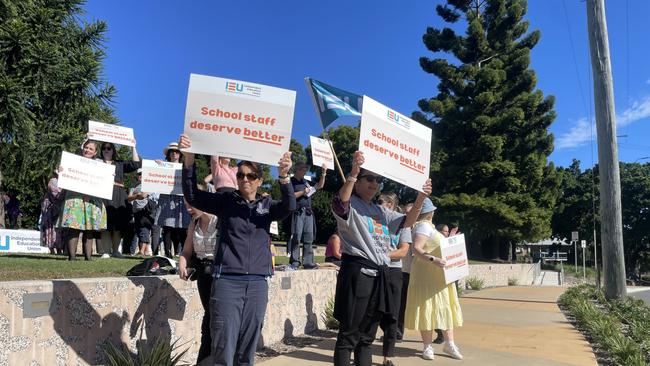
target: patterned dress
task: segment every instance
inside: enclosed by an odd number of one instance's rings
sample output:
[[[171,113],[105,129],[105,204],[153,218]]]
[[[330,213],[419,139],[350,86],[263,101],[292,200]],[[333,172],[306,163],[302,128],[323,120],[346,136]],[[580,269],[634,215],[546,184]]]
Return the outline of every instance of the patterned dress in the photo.
[[[106,210],[102,198],[93,197],[70,191],[65,191],[65,196],[60,215],[57,222],[57,227],[62,228],[73,229],[85,231],[97,231],[106,230],[107,226],[107,217]]]

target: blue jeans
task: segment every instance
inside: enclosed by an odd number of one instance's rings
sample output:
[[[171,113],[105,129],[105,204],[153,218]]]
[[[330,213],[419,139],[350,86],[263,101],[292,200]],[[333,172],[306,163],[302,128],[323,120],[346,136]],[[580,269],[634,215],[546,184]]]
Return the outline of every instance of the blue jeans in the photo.
[[[242,366],[254,364],[255,352],[261,332],[268,300],[268,284],[266,280],[252,280],[234,279],[221,277],[213,279],[210,303],[210,327],[212,338],[212,354],[214,366],[226,366],[237,365]]]
[[[302,241],[303,249],[302,263],[305,268],[315,267],[313,252],[314,228],[314,218],[313,213],[308,216],[304,208],[292,213],[291,236],[288,244],[288,248],[290,253],[290,264],[297,268],[301,264],[300,255],[300,246]]]

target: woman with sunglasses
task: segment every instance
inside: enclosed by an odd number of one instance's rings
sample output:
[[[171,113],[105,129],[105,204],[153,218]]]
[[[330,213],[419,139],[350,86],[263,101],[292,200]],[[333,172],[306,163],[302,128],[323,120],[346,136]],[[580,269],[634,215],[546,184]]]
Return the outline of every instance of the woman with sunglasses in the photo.
[[[105,230],[107,226],[107,218],[106,209],[102,199],[96,197],[84,195],[80,193],[69,191],[63,191],[64,199],[61,205],[61,213],[58,218],[57,227],[61,229],[62,237],[70,261],[76,260],[76,253],[78,244],[79,234],[82,233],[83,249],[84,257],[87,261],[91,260],[92,250],[92,240],[98,236],[100,230]],[[87,140],[83,143],[80,155],[89,159],[94,159],[97,151],[97,143],[91,140]],[[63,167],[58,168],[61,171]]]
[[[185,197],[190,204],[200,210],[218,216],[220,234],[215,253],[213,281],[210,303],[211,316],[212,356],[215,365],[232,365],[237,357],[236,364],[254,365],[255,350],[261,331],[268,300],[268,285],[266,280],[273,274],[272,257],[269,245],[270,241],[269,229],[271,222],[284,219],[296,209],[296,201],[292,186],[287,175],[291,165],[291,154],[287,151],[278,164],[282,201],[274,201],[269,195],[263,196],[256,192],[263,181],[261,168],[257,163],[246,161],[239,162],[236,175],[237,183],[237,191],[211,193],[198,190],[194,160],[194,154],[186,153],[183,171],[183,190]],[[191,147],[191,140],[186,134],[180,136],[179,147],[182,149]]]
[[[112,200],[105,200],[108,222],[107,230],[101,233],[101,239],[103,251],[102,256],[104,258],[108,257],[108,251],[111,250],[113,257],[121,258],[122,256],[118,249],[122,238],[122,232],[126,231],[130,220],[131,214],[127,204],[127,199],[128,195],[124,183],[124,173],[128,173],[135,172],[141,165],[140,158],[135,147],[132,147],[132,160],[125,161],[120,159],[118,155],[114,144],[109,142],[103,142],[100,151],[100,157],[104,163],[115,165],[115,173]]]
[[[406,216],[373,203],[373,199],[379,192],[383,178],[361,167],[364,162],[363,152],[358,151],[354,153],[351,170],[345,182],[333,199],[332,206],[342,244],[342,262],[338,277],[335,298],[334,315],[339,322],[339,329],[334,355],[334,364],[338,366],[349,366],[352,351],[356,365],[372,365],[370,346],[374,340],[379,322],[384,314],[392,314],[394,303],[390,298],[388,282],[388,271],[391,236],[397,235],[400,229],[412,226],[418,216],[425,197],[431,193],[431,180],[427,179],[412,208]]]

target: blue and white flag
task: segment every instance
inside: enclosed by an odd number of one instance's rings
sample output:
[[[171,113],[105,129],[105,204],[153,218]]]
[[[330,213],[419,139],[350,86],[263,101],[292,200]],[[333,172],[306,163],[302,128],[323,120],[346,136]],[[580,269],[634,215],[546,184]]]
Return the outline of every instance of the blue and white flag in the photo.
[[[322,125],[324,129],[340,117],[345,116],[361,116],[363,97],[359,95],[345,91],[316,80],[306,77],[305,81],[309,90],[318,113]]]

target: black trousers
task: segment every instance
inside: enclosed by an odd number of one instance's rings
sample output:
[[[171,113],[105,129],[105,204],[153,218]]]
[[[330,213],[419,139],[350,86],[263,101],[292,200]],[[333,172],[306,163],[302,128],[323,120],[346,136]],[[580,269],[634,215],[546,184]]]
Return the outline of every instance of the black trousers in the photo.
[[[402,339],[404,332],[404,327],[405,311],[409,285],[410,279],[410,273],[402,272],[402,282],[400,304],[399,313],[397,326],[398,330],[398,339]]]
[[[391,304],[392,313],[387,313],[382,315],[379,325],[384,332],[383,341],[383,356],[388,357],[394,357],[394,353],[396,341],[399,334],[401,339],[401,333],[398,333],[398,320],[400,313],[400,307],[402,295],[402,272],[401,268],[389,268],[388,277],[388,281],[389,293]],[[376,328],[373,333],[376,333]]]
[[[202,261],[198,263],[196,270],[197,270],[197,286],[202,305],[204,309],[204,314],[201,325],[201,341],[197,359],[197,365],[204,359],[210,356],[212,339],[210,329],[210,311],[209,306],[213,280],[212,274],[209,268],[211,268],[209,262]]]
[[[187,228],[174,228],[165,226],[163,229],[163,237],[165,253],[165,257],[172,258],[172,244],[175,251],[174,255],[180,255],[187,233]]]
[[[380,315],[377,310],[378,306],[378,294],[376,290],[378,277],[372,277],[361,272],[362,266],[355,263],[351,264],[344,261],[339,272],[337,282],[334,314],[339,323],[339,330],[335,347],[334,366],[349,366],[352,352],[354,352],[355,366],[372,366],[372,353],[370,347],[374,339],[380,319]]]

